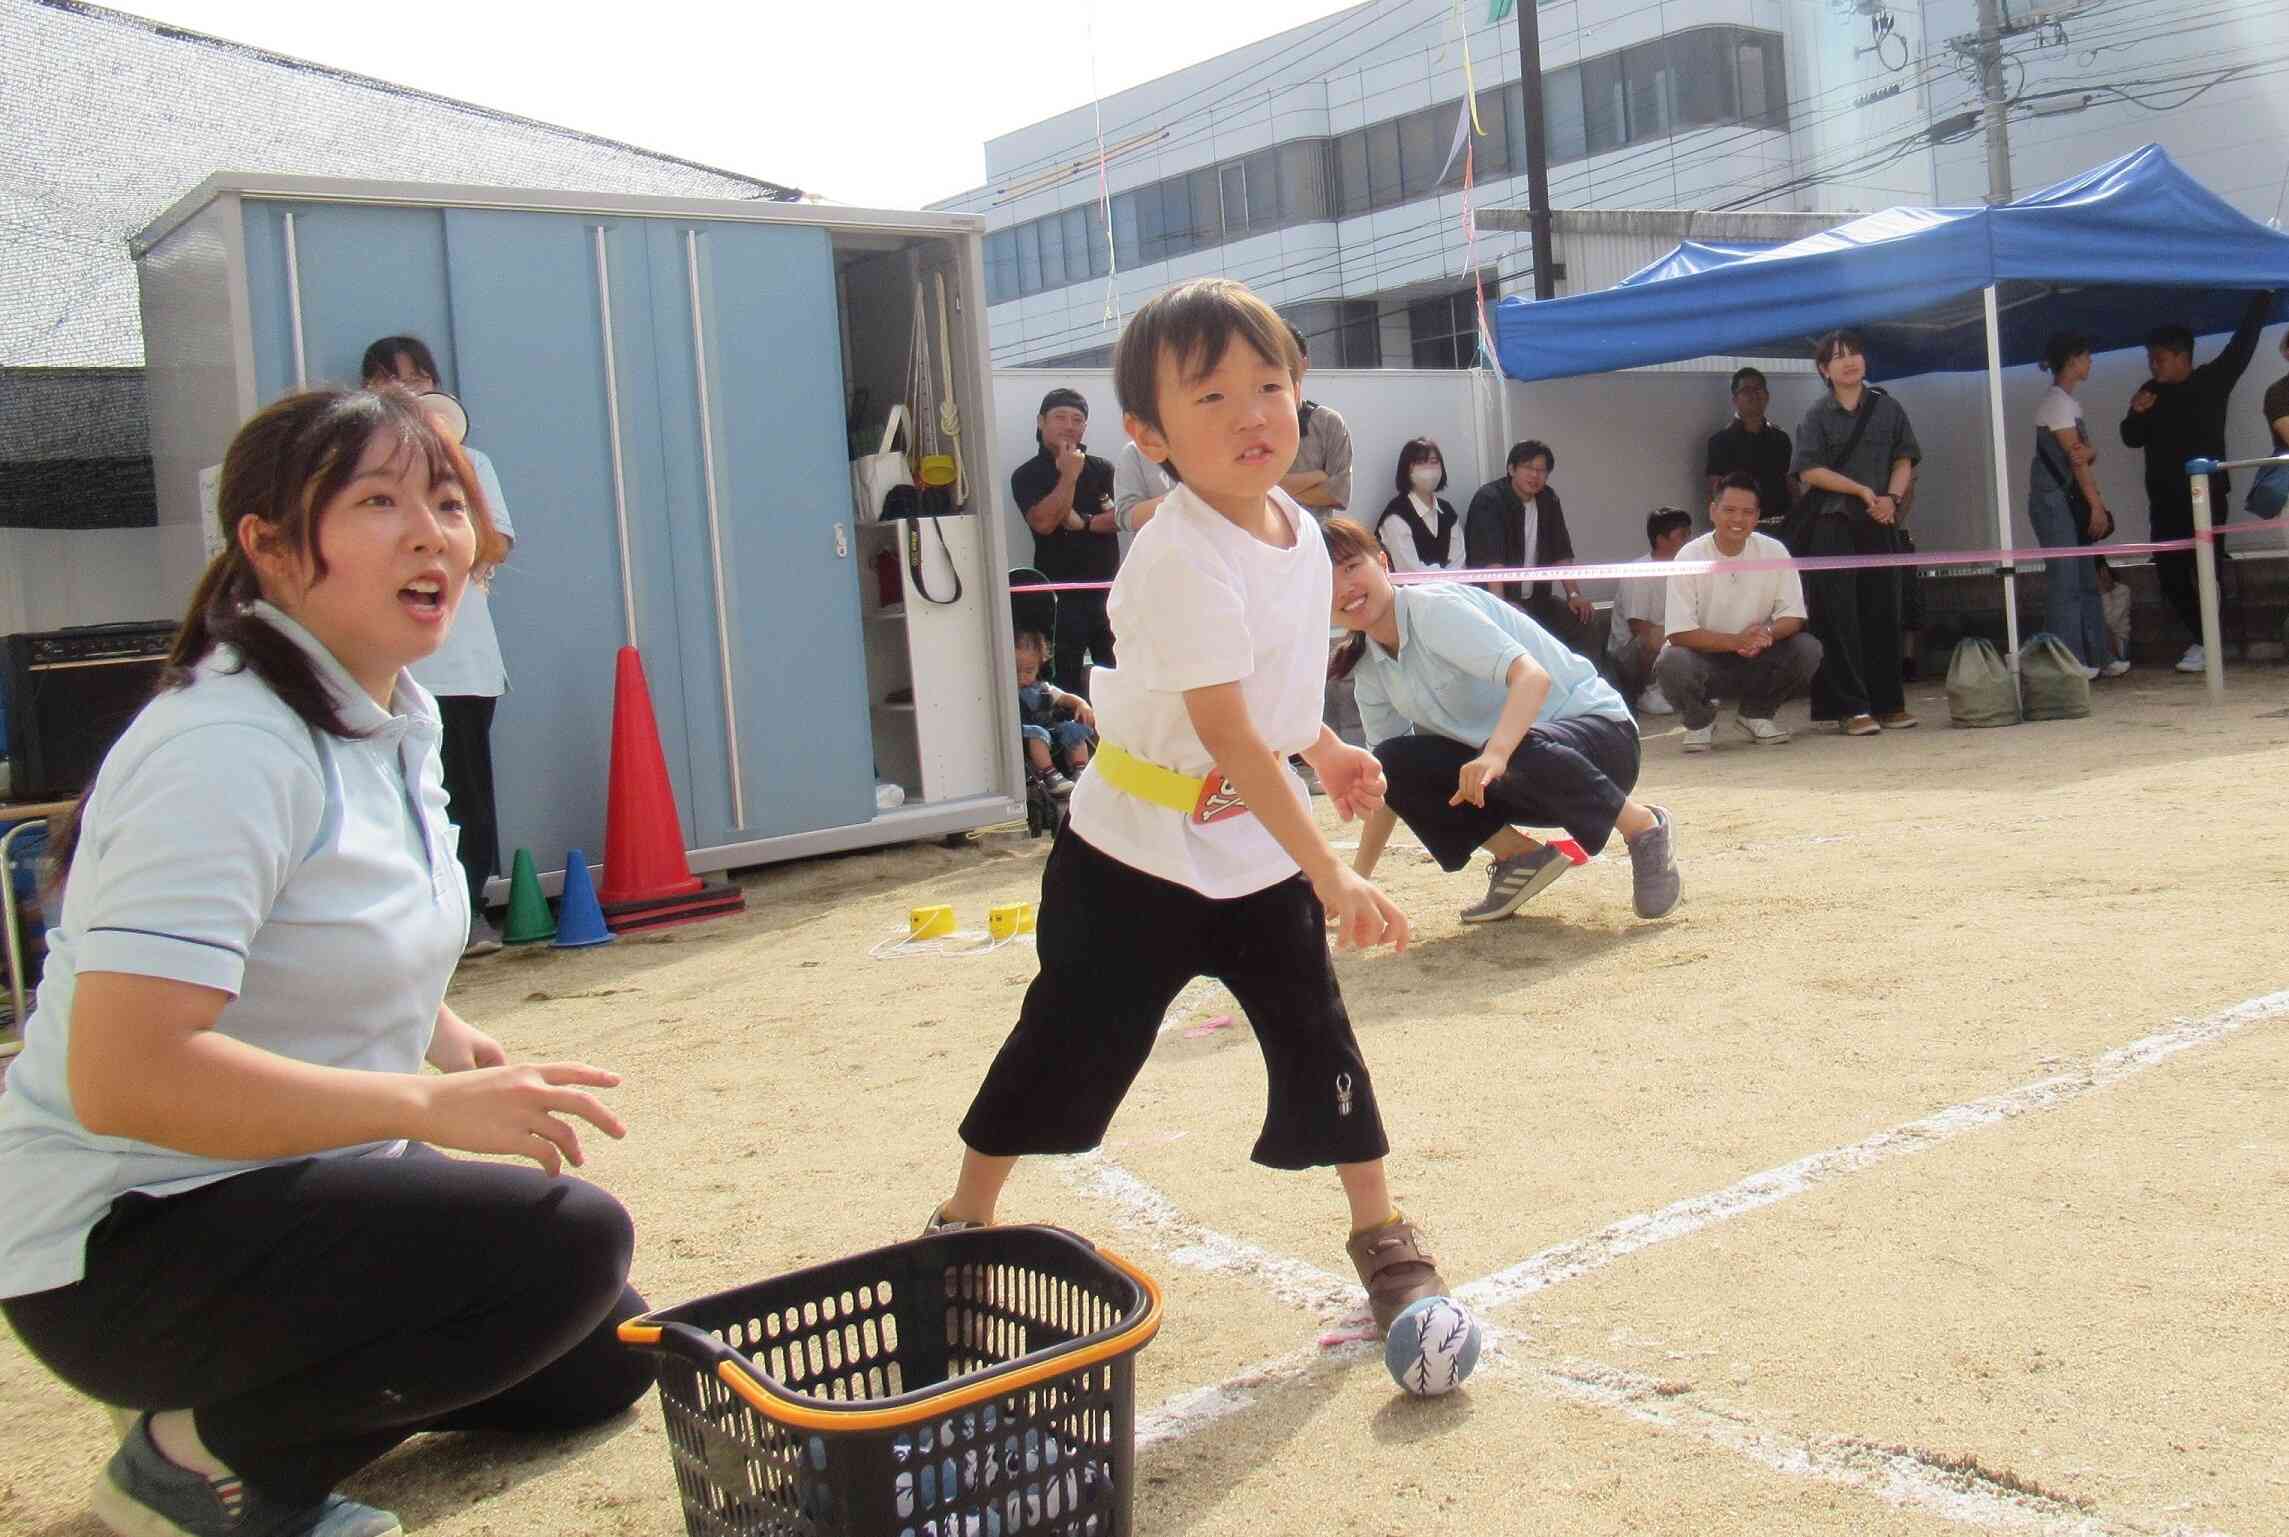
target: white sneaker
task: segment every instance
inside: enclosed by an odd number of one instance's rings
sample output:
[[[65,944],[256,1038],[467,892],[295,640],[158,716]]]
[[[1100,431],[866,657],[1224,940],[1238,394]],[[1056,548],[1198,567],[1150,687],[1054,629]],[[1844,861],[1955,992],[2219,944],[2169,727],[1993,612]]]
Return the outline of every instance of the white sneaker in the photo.
[[[1785,744],[1792,739],[1790,732],[1778,726],[1772,719],[1737,716],[1735,720],[1736,727],[1752,742],[1760,746],[1771,746]]]
[[[2177,671],[2181,673],[2200,673],[2206,671],[2206,657],[2204,647],[2197,643],[2190,646],[2175,665]]]
[[[1637,701],[1638,713],[1659,716],[1676,713],[1676,708],[1661,691],[1659,684],[1654,684],[1645,689]]]
[[[2109,662],[2099,669],[2100,676],[2107,678],[2117,678],[2125,675],[2132,670],[2132,664],[2127,660],[2118,658]]]
[[[1713,723],[1709,726],[1685,730],[1682,750],[1687,753],[1699,753],[1711,750],[1713,737]]]
[[[2078,665],[2078,669],[2087,681],[2097,680],[2101,675],[2101,669]]]

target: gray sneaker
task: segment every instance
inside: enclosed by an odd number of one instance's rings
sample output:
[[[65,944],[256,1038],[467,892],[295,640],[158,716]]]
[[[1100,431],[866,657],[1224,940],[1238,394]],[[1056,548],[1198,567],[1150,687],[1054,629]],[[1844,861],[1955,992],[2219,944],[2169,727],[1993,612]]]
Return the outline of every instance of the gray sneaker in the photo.
[[[1674,908],[1680,898],[1681,882],[1674,858],[1673,824],[1668,813],[1661,807],[1650,807],[1657,820],[1657,825],[1626,842],[1632,864],[1634,909],[1641,918],[1652,919],[1663,916]]]
[[[403,1537],[397,1516],[332,1494],[308,1505],[284,1504],[233,1478],[213,1479],[170,1462],[151,1441],[148,1414],[140,1416],[110,1461],[90,1500],[94,1514],[121,1537]]]
[[[1571,864],[1566,856],[1550,845],[1541,845],[1530,852],[1493,861],[1487,894],[1479,903],[1462,910],[1460,916],[1463,922],[1489,922],[1508,917],[1565,873]]]

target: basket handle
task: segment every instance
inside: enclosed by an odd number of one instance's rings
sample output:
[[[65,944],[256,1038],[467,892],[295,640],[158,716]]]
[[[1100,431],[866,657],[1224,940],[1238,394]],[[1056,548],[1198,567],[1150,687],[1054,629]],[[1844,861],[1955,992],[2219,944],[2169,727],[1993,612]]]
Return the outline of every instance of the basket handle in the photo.
[[[1165,1303],[1160,1289],[1149,1275],[1114,1252],[1070,1234],[1137,1284],[1148,1304],[1137,1322],[1103,1339],[1074,1341],[1046,1353],[1042,1359],[1018,1371],[986,1374],[910,1402],[882,1408],[823,1408],[757,1375],[745,1357],[710,1334],[691,1325],[644,1314],[620,1323],[616,1333],[622,1343],[647,1352],[672,1356],[715,1374],[729,1389],[770,1421],[806,1430],[857,1432],[910,1426],[1139,1350],[1159,1333]]]

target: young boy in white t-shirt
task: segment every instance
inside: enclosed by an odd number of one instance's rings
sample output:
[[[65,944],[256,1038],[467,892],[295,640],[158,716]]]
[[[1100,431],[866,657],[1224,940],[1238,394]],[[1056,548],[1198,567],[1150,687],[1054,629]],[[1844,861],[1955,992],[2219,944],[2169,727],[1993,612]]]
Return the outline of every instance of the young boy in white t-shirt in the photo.
[[[1411,1302],[1446,1291],[1417,1230],[1392,1205],[1382,1165],[1387,1145],[1371,1081],[1333,976],[1326,927],[1346,946],[1406,945],[1405,916],[1332,852],[1286,759],[1300,753],[1346,819],[1380,807],[1383,775],[1372,754],[1343,743],[1321,723],[1332,572],[1317,522],[1278,486],[1297,454],[1299,357],[1285,322],[1240,283],[1206,278],[1154,298],[1131,319],[1115,352],[1116,383],[1132,440],[1178,482],[1137,537],[1109,596],[1121,663],[1092,675],[1101,746],[1075,793],[1044,872],[1038,936],[1041,971],[959,1130],[966,1148],[956,1192],[932,1216],[930,1228],[989,1224],[1018,1155],[1094,1149],[1147,1058],[1165,1012],[1182,986],[1201,974],[1221,979],[1245,1008],[1268,1066],[1269,1106],[1251,1157],[1274,1169],[1335,1165],[1351,1210],[1350,1253],[1381,1329]]]

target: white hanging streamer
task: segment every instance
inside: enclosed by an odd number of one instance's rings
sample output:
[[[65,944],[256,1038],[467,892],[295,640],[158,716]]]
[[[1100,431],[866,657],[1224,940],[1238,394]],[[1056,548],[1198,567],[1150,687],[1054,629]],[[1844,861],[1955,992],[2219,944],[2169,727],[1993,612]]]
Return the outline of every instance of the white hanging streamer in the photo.
[[[960,447],[960,414],[955,394],[948,294],[943,269],[933,274],[938,311],[941,374],[943,385],[943,397],[938,406],[940,430],[948,441],[948,450],[955,463],[954,505],[959,508],[967,505],[969,497],[966,466]]]
[[[1101,97],[1098,84],[1094,40],[1094,22],[1095,6],[1092,0],[1086,19],[1086,38],[1090,62],[1092,106],[1098,155],[1098,181],[1104,228],[1108,247],[1108,272],[1101,323],[1109,328],[1119,323],[1117,245],[1113,233],[1113,218],[1102,123]]]

